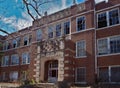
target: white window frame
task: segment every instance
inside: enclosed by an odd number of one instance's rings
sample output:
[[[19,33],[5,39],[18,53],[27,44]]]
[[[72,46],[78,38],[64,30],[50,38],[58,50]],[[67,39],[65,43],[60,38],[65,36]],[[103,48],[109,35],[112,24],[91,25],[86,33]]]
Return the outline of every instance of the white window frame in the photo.
[[[86,57],[87,53],[86,55],[86,41],[85,40],[82,40],[78,41],[76,43],[76,58],[81,58]],[[83,56],[78,56],[77,53],[78,53],[77,48],[77,44],[78,42],[82,42],[82,41],[85,42],[85,48],[84,46],[85,50],[85,55]]]
[[[106,67],[107,66],[101,67],[103,66],[98,67],[98,77],[99,75],[99,70],[100,68],[104,68],[104,67],[108,68],[108,75],[109,79],[109,83],[114,84],[117,84],[115,83],[120,84],[120,82],[112,82],[111,79],[111,68],[116,67],[120,67],[120,65],[113,65]],[[101,82],[104,83],[108,83],[108,82]]]
[[[20,64],[19,63],[20,63],[18,54],[14,54],[11,56],[11,66],[15,66]],[[12,63],[13,60],[14,62],[13,57],[17,57],[15,59],[19,60],[18,61],[18,63],[13,64],[12,65],[13,61]]]
[[[117,25],[119,25],[120,24],[120,13],[119,8],[115,8],[107,11],[105,11],[98,13],[97,14],[97,29],[103,29],[101,28],[111,27]],[[118,10],[118,14],[119,18],[118,17],[119,23],[119,24],[112,25],[108,24],[110,23],[109,20],[109,12],[114,10]],[[103,13],[106,13],[107,21],[106,19],[107,23],[107,26],[105,27],[98,28],[98,15]]]
[[[84,16],[80,16],[76,18],[76,28],[76,32],[80,32],[86,30],[86,16],[82,15]],[[77,30],[78,28],[77,29],[78,24],[77,23],[79,18],[81,18],[84,17],[85,19],[85,29],[79,30],[80,31]]]
[[[27,71],[22,71],[21,76],[22,80],[26,80],[27,78]]]
[[[39,29],[37,30],[36,31],[36,40],[38,41],[42,40],[42,31],[43,30]]]
[[[71,20],[67,20],[63,22],[63,35],[70,35],[71,33]],[[69,34],[66,34],[65,31],[65,27],[64,29],[65,25],[64,27],[65,23],[69,22]]]
[[[15,39],[13,39],[12,44],[13,48],[18,48],[17,47],[17,40]],[[15,43],[15,47],[14,46]]]
[[[30,56],[28,52],[24,52],[26,53],[22,53],[22,65],[29,64],[30,64]],[[25,59],[25,63],[23,63],[23,58],[24,60]],[[24,58],[24,57],[25,57],[25,58]]]
[[[23,43],[25,47],[26,46],[29,45],[29,35],[25,35],[23,39]],[[26,39],[27,43],[26,45],[24,43]]]
[[[18,71],[11,71],[9,75],[10,80],[13,81],[17,81],[18,79],[19,74]]]
[[[50,25],[49,27],[48,25],[48,31],[47,29],[48,34],[48,38],[52,39],[53,37],[54,39],[55,30],[55,26],[54,25]],[[49,37],[49,33],[51,33],[52,31],[53,35],[52,37]]]
[[[61,37],[62,35],[62,23],[58,23],[60,24],[56,24],[55,29],[56,30],[55,33],[55,37]],[[57,36],[57,32],[56,34],[57,30],[57,26],[60,25],[61,27],[60,32],[60,36]]]
[[[4,56],[2,57],[2,64],[1,65],[3,67],[9,66],[9,56]],[[8,59],[8,65],[7,65],[6,59]],[[3,59],[4,59],[4,60]],[[5,61],[4,61],[5,60]]]
[[[80,84],[86,84],[86,81],[82,82],[77,82],[77,69],[83,68],[84,70],[85,68],[85,81],[86,79],[86,67],[77,67],[75,70],[75,83]]]
[[[103,39],[107,39],[108,44],[107,42],[108,46],[108,50],[107,54],[99,55],[98,53],[100,52],[97,52],[98,57],[99,56],[100,56],[113,55],[120,54],[120,53],[111,53],[110,50],[111,50],[110,47],[110,38],[116,37],[120,37],[120,35],[114,35],[116,36],[111,36],[103,38],[97,39],[97,51],[99,50],[98,47],[98,41]]]

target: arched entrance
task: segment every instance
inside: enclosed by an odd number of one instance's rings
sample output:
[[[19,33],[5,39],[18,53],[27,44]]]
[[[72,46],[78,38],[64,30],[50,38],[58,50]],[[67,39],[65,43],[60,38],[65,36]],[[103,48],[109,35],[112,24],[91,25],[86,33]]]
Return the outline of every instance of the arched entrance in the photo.
[[[57,82],[58,78],[58,61],[56,60],[50,60],[52,61],[47,61],[45,64],[45,75],[48,75],[45,77],[48,82],[52,82],[53,83]]]

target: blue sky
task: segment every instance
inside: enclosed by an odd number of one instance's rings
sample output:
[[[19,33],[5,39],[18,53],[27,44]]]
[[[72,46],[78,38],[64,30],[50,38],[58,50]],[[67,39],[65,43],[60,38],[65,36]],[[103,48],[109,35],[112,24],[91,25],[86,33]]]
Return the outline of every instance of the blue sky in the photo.
[[[9,32],[10,33],[14,32],[15,31],[20,30],[31,25],[32,25],[32,20],[30,16],[29,18],[29,16],[25,10],[24,8],[23,10],[23,5],[22,0],[0,0],[0,28],[1,28]],[[68,7],[72,5],[72,0],[55,0],[55,1],[51,3],[45,4],[42,6],[40,7],[42,8],[41,11],[42,9],[41,13],[43,13],[47,10],[49,14],[52,13],[53,13],[60,10]],[[80,3],[84,1],[85,0],[76,0],[78,4],[79,3]],[[102,1],[104,0],[96,0],[97,2]],[[5,34],[0,32],[0,34],[4,35]]]

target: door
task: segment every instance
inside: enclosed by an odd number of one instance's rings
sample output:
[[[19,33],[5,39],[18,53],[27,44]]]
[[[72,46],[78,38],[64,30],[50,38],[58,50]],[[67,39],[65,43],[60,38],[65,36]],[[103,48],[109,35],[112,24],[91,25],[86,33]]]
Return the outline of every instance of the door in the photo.
[[[57,82],[58,76],[58,61],[51,61],[50,63],[49,61],[48,70],[48,82],[52,82],[53,83]]]

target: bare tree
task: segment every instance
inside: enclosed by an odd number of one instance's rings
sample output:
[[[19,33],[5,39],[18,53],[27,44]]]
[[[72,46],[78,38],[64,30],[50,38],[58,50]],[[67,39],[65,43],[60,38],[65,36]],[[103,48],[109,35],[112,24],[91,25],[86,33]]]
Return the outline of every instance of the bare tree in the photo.
[[[41,6],[48,3],[55,1],[53,0],[23,0],[23,2],[26,8],[27,12],[33,20],[35,20],[39,18],[37,17],[42,17],[43,16],[41,12],[42,12],[42,10]],[[33,11],[34,13],[35,14],[32,13]]]

